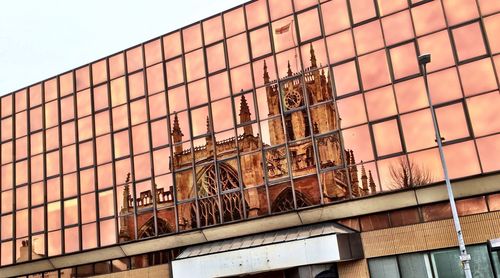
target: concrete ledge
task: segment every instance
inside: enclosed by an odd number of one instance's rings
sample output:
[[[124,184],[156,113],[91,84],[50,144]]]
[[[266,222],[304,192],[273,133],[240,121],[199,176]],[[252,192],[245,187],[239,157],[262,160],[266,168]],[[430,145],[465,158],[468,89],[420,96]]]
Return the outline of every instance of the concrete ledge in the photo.
[[[95,250],[14,265],[0,268],[0,277],[6,277],[17,276],[46,271],[72,266],[96,262],[155,251],[191,245],[228,238],[287,228],[304,224],[308,224],[364,215],[374,213],[447,200],[446,186],[442,183],[436,185],[404,191],[384,193],[359,199],[332,204],[314,208],[277,215],[248,220],[194,231],[134,242],[127,243],[117,246],[106,247]],[[500,191],[500,174],[477,177],[452,182],[455,196],[461,198]]]

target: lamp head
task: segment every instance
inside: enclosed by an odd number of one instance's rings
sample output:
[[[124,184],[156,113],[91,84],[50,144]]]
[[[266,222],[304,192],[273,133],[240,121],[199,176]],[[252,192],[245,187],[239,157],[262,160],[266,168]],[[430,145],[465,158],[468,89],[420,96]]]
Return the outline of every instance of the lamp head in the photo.
[[[423,54],[418,57],[418,61],[420,65],[424,65],[431,62],[431,54],[426,53],[428,54]]]

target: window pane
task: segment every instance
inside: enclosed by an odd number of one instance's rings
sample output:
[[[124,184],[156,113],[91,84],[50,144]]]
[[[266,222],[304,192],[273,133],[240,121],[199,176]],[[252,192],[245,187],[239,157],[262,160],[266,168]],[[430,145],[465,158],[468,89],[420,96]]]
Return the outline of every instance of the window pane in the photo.
[[[427,53],[431,54],[432,60],[427,66],[427,70],[430,72],[450,66],[454,64],[454,59],[448,31],[444,30],[418,39],[418,42],[420,53]]]
[[[227,40],[227,49],[229,64],[231,68],[232,68],[245,63],[249,61],[249,57],[247,37],[246,33],[239,35],[234,37]]]
[[[387,86],[382,88],[371,91],[365,93],[365,99],[368,112],[368,116],[371,121],[394,115],[397,113],[396,108],[392,86]]]
[[[355,92],[359,90],[359,86],[357,66],[355,60],[347,63],[336,66],[333,67],[333,75],[335,83],[336,92],[337,96],[341,96],[350,93]]]
[[[426,253],[417,253],[413,254],[406,254],[398,256],[399,266],[401,273],[402,277],[414,278],[427,277],[433,278],[432,273],[428,256]]]
[[[479,96],[467,99],[467,106],[468,110],[475,136],[479,136],[494,133],[500,131],[500,117],[498,117],[498,107],[500,107],[500,96],[498,92],[495,92]]]
[[[222,19],[221,16],[216,16],[203,22],[203,31],[204,41],[205,45],[208,45],[214,42],[221,40],[223,37],[222,23]]]
[[[398,125],[396,120],[392,120],[380,123],[372,125],[373,134],[376,148],[377,152],[377,156],[382,156],[387,155],[393,153],[397,153],[402,151],[402,147],[401,142]]]
[[[368,23],[354,28],[354,36],[358,55],[360,55],[383,47],[384,45],[381,28],[379,19]]]
[[[425,34],[445,28],[446,25],[440,1],[430,1],[430,2],[417,6],[411,9],[413,20],[415,27],[416,35],[419,36]]]
[[[169,87],[183,82],[184,81],[183,70],[182,58],[177,58],[166,63],[166,68],[167,82]]]
[[[362,161],[366,162],[374,159],[373,148],[371,142],[370,132],[367,124],[358,127],[342,130],[342,132],[344,147],[347,150],[352,150],[355,157],[355,163]],[[352,164],[349,160],[347,164]]]
[[[321,30],[319,20],[318,9],[313,9],[306,12],[301,13],[297,15],[297,19],[299,28],[300,38],[301,42],[307,41],[313,38],[317,37],[321,35]]]
[[[500,161],[498,158],[500,155],[500,135],[495,135],[486,137],[476,140],[477,145],[480,159],[483,171],[484,172],[489,172],[494,171],[500,169]]]
[[[375,16],[376,16],[375,5],[373,0],[350,0],[351,12],[352,10],[353,23],[355,24],[362,21],[369,19]]]
[[[496,15],[491,16],[484,19],[484,24],[486,31],[491,52],[494,54],[500,52],[500,38],[497,34],[500,27],[500,14],[496,14]]]
[[[444,147],[444,152],[450,178],[457,178],[461,177],[468,176],[480,173],[479,163],[473,141],[468,141],[466,142],[450,145]],[[464,163],[465,160],[468,163]]]
[[[414,43],[410,43],[390,49],[390,54],[393,72],[394,74],[394,78],[397,79],[403,78],[408,76],[417,74],[420,72],[419,65],[417,59],[417,55]]]
[[[445,11],[449,27],[450,26],[454,25],[479,17],[478,8],[477,10],[476,1],[472,0],[462,0],[458,1],[454,0],[443,0],[443,4]]]
[[[163,37],[164,57],[165,59],[169,59],[177,56],[181,54],[182,50],[181,45],[181,39],[180,32],[176,32]]]
[[[143,70],[139,72],[128,76],[129,88],[130,99],[134,99],[136,98],[144,95],[144,75]]]
[[[250,35],[250,41],[251,45],[252,55],[253,58],[260,57],[267,54],[271,52],[270,35],[269,30],[268,26],[261,28],[251,32]]]
[[[265,23],[268,22],[267,5],[266,0],[259,0],[245,6],[246,13],[247,19],[248,29],[251,29],[255,27]]]
[[[468,96],[491,90],[497,89],[497,85],[495,81],[495,76],[492,65],[491,60],[488,58],[473,62],[459,66],[459,70],[465,95]]]
[[[413,27],[409,11],[405,11],[386,17],[381,20],[384,33],[385,40],[387,45],[392,45],[409,39],[414,38]],[[391,1],[385,1],[388,2],[393,2]]]
[[[148,43],[144,46],[145,50],[146,66],[147,66],[160,62],[162,58],[161,47],[161,43],[159,39],[153,41]]]
[[[481,28],[478,22],[471,24],[452,30],[452,34],[457,51],[458,59],[461,61],[465,60],[486,54],[486,50],[483,37]]]
[[[291,0],[268,0],[269,5],[270,9],[271,19],[274,20],[282,17],[292,13],[292,5]]]
[[[203,51],[202,49],[198,50],[190,53],[185,56],[186,71],[186,75],[187,81],[190,81],[195,80],[204,76],[205,74],[204,56]],[[168,72],[167,75],[168,77]]]
[[[143,67],[143,55],[142,46],[139,46],[135,48],[127,51],[126,50],[127,70],[129,73],[137,70]]]
[[[436,108],[436,114],[440,132],[441,137],[445,138],[446,141],[450,141],[461,138],[468,137],[469,133],[462,103],[460,103],[442,107]]]
[[[370,276],[374,278],[400,278],[399,274],[398,265],[396,257],[392,256],[393,257],[387,257],[372,259],[368,260],[368,263],[370,272]]]
[[[366,122],[366,116],[364,103],[362,93],[352,97],[342,99],[337,101],[337,104],[339,116],[342,120],[342,127],[345,128],[358,124]]]
[[[412,151],[426,148],[431,147],[436,145],[435,140],[435,136],[433,124],[431,115],[430,110],[427,109],[404,115],[401,116],[401,122],[407,150]]]
[[[451,68],[449,69],[429,74],[428,78],[429,88],[431,99],[433,104],[438,104],[444,102],[450,101],[456,99],[462,98],[462,93],[460,84],[457,72],[455,68]]]
[[[110,78],[112,79],[123,75],[124,73],[124,55],[121,53],[109,58]]]
[[[295,26],[295,20],[291,17],[284,18],[276,22],[272,23],[272,28],[273,36],[275,51],[279,52],[297,45],[296,44],[297,36]]]
[[[167,115],[167,110],[166,97],[164,92],[158,94],[156,94],[150,97],[149,98],[149,105],[150,119],[153,120],[164,116]]]
[[[321,5],[322,16],[323,24],[325,30],[325,34],[329,34],[346,29],[350,26],[350,22],[348,9],[346,0],[333,0],[328,2]]]
[[[239,8],[224,14],[224,22],[226,34],[226,37],[229,37],[245,30],[245,21],[243,8]]]
[[[382,50],[377,52],[366,55],[359,58],[359,62],[361,77],[364,89],[367,90],[389,83],[391,81],[388,69],[386,53]]]
[[[408,2],[405,0],[377,0],[379,9],[380,15],[386,15],[403,9],[408,7]]]
[[[342,32],[331,36],[326,39],[328,47],[328,52],[331,63],[335,63],[349,58],[354,57],[355,53],[351,29],[346,31]]]
[[[160,91],[163,91],[165,87],[164,83],[163,66],[162,64],[157,64],[157,65],[147,68],[147,86],[148,94],[151,95]]]
[[[224,45],[222,42],[220,43],[210,47],[206,48],[207,61],[208,69],[209,73],[210,73],[226,68],[226,65],[224,51]]]

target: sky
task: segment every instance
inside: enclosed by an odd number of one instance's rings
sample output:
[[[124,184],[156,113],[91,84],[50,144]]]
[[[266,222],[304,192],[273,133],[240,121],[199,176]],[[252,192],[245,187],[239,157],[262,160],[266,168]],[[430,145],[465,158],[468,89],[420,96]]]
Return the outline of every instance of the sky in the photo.
[[[242,0],[184,0],[180,1],[164,0],[46,0],[17,0],[15,1],[0,1],[0,95],[4,95],[56,75],[88,63],[203,19],[246,2]]]

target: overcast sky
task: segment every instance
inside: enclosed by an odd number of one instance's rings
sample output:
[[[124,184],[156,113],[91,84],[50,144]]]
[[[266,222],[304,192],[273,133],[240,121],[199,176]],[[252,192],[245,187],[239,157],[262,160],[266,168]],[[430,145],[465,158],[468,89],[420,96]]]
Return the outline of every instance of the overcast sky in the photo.
[[[246,2],[241,0],[183,0],[177,1],[165,0],[50,0],[0,0],[0,96],[61,73],[166,33]]]

